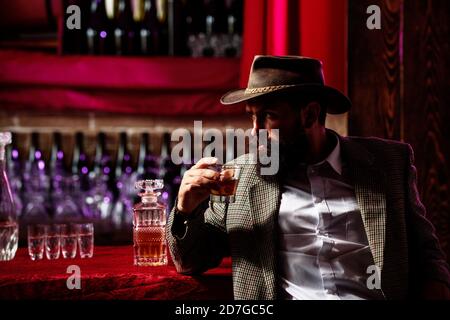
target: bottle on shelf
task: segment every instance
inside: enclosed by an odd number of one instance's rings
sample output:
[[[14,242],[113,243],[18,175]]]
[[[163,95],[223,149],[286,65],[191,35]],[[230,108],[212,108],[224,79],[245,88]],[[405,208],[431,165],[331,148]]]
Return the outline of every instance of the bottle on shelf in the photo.
[[[48,198],[49,198],[50,180],[46,171],[46,166],[39,143],[39,135],[36,131],[31,134],[31,144],[30,144],[28,160],[26,163],[24,173],[23,199],[24,205],[23,213],[20,220],[25,224],[46,223],[50,220],[49,212],[50,210]]]
[[[205,45],[203,49],[203,56],[208,57],[219,56],[221,48],[220,47],[220,40],[219,36],[222,30],[223,22],[223,14],[224,10],[223,5],[223,1],[219,0],[204,0],[205,11],[206,15],[205,20],[205,24],[206,28],[205,33]]]
[[[113,54],[114,41],[112,25],[112,21],[108,18],[106,10],[106,0],[90,0],[88,26],[86,30],[87,48],[87,53],[98,55]]]
[[[226,31],[226,36],[223,41],[224,41],[224,56],[229,57],[235,57],[240,56],[241,52],[242,38],[242,15],[243,5],[241,0],[225,0]]]
[[[121,229],[131,225],[132,222],[132,218],[129,213],[133,204],[133,197],[134,193],[133,188],[133,168],[131,155],[127,146],[127,136],[126,132],[121,132],[119,136],[119,144],[116,161],[115,174],[116,190],[117,194],[112,213],[112,220],[116,229]]]
[[[93,168],[89,174],[90,186],[89,190],[84,198],[84,215],[95,221],[97,230],[101,233],[106,233],[112,230],[111,212],[113,203],[113,195],[111,191],[111,170],[112,166],[111,159],[106,149],[106,135],[104,132],[100,132],[97,136],[97,141]]]
[[[52,182],[52,187],[55,188],[57,187],[59,182],[62,177],[66,176],[67,172],[65,162],[65,154],[62,148],[62,134],[59,132],[53,132],[53,142],[50,159],[50,170]]]
[[[23,165],[20,156],[20,151],[17,144],[18,139],[16,133],[11,133],[12,137],[12,143],[6,147],[6,164],[7,172],[15,206],[16,214],[19,219],[22,214],[23,208],[22,194],[23,180],[22,173]]]
[[[132,207],[133,221],[133,238],[134,260],[134,265],[139,266],[162,266],[168,264],[165,232],[166,218],[166,212],[165,205],[158,202],[159,193],[154,190],[162,189],[164,185],[162,180],[144,180],[135,182],[135,188],[145,191],[139,194],[142,200]]]
[[[75,137],[75,141],[72,159],[72,164],[71,169],[72,177],[75,181],[74,182],[79,185],[81,191],[87,191],[89,188],[89,166],[87,156],[85,152],[84,145],[84,134],[81,132],[76,132]],[[78,178],[78,182],[76,181]]]
[[[38,132],[31,132],[31,142],[29,150],[28,160],[25,166],[25,178],[29,183],[29,187],[37,191],[44,192],[48,191],[49,185],[50,187],[49,180],[47,174],[47,170],[45,162],[43,158],[43,153],[40,147],[40,136]]]
[[[84,196],[83,191],[87,191],[89,187],[87,158],[84,149],[84,136],[82,132],[75,133],[75,140],[72,158],[72,164],[70,174],[67,174],[64,161],[64,153],[62,149],[62,138],[60,134],[54,133],[54,142],[52,150],[52,159],[51,166],[53,166],[53,189],[52,193],[53,213],[53,220],[58,223],[82,222],[85,218],[82,203]]]
[[[158,42],[158,49],[154,54],[162,56],[167,56],[169,52],[169,36],[168,13],[168,0],[155,0],[156,8],[156,15],[158,22],[159,37]]]
[[[7,174],[6,174],[5,151],[6,145],[11,143],[11,132],[1,132],[0,135],[0,261],[8,261],[14,259],[18,246],[19,230],[18,232],[19,227],[16,214],[12,195]]]
[[[121,177],[124,174],[130,175],[133,170],[133,164],[131,154],[128,148],[128,141],[126,132],[121,132],[119,135],[119,143],[115,171],[115,175],[116,179]]]
[[[133,3],[133,18],[138,26],[138,33],[137,35],[138,39],[138,43],[139,53],[142,55],[155,55],[159,53],[160,49],[160,43],[159,22],[157,16],[156,4],[156,0],[134,0]]]
[[[93,169],[91,170],[90,177],[95,178],[99,178],[107,184],[108,188],[111,188],[110,182],[112,179],[110,178],[112,173],[112,160],[106,149],[106,134],[103,132],[99,132],[97,136],[97,141],[94,160]]]
[[[117,13],[116,26],[114,30],[115,50],[116,55],[132,55],[136,53],[136,42],[137,38],[136,31],[136,26],[133,17],[133,13],[131,4],[131,0],[118,0],[118,8]]]
[[[163,139],[161,149],[159,178],[163,179],[165,187],[162,192],[162,199],[167,205],[168,209],[172,208],[176,195],[178,191],[181,180],[180,178],[181,174],[181,166],[174,164],[171,158],[171,134],[167,132],[163,134]]]

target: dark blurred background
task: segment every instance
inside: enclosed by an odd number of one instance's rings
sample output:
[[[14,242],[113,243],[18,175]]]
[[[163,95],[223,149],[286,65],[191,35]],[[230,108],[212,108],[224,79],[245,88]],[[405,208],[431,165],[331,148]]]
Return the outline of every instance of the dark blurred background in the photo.
[[[347,93],[354,103],[350,114],[329,117],[326,125],[344,135],[375,136],[409,142],[415,151],[419,190],[448,259],[450,255],[449,127],[450,75],[450,2],[443,0],[190,0],[119,1],[115,0],[0,0],[0,130],[14,132],[14,142],[9,151],[9,172],[23,219],[35,213],[53,218],[60,212],[77,211],[83,217],[95,217],[99,222],[97,235],[99,243],[131,242],[131,230],[127,216],[135,191],[127,187],[136,178],[160,177],[165,180],[164,200],[170,208],[185,166],[175,166],[166,158],[172,147],[166,136],[179,127],[192,129],[193,120],[204,120],[203,127],[230,128],[248,128],[250,124],[240,108],[223,108],[217,100],[224,92],[246,84],[250,64],[255,54],[291,54],[317,57],[323,61],[327,83]],[[71,3],[81,7],[81,30],[68,30],[64,24],[69,15],[64,11]],[[371,4],[381,7],[381,30],[369,30],[365,24],[369,16],[366,11]],[[66,194],[77,195],[68,200]]]

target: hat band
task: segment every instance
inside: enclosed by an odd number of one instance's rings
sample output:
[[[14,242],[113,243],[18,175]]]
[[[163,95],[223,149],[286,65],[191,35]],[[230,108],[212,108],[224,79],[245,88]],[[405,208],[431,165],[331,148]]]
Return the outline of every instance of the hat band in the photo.
[[[279,85],[277,86],[270,86],[254,88],[248,88],[245,90],[245,94],[246,94],[264,93],[274,91],[285,88],[297,86],[298,85]]]

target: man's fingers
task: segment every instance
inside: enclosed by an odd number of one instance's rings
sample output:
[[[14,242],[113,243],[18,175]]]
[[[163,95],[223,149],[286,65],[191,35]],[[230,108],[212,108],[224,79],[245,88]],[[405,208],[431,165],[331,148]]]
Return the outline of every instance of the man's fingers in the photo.
[[[213,170],[207,169],[192,169],[186,172],[186,174],[190,177],[195,177],[199,176],[204,177],[208,179],[214,180],[218,180],[220,176],[220,173]]]
[[[206,157],[201,159],[190,169],[197,169],[206,168],[211,165],[217,164],[218,160],[217,158],[213,157]]]
[[[195,177],[191,177],[185,181],[185,184],[189,185],[197,185],[202,187],[209,188],[213,186],[217,185],[217,180],[214,180],[210,179],[200,176],[193,176]]]

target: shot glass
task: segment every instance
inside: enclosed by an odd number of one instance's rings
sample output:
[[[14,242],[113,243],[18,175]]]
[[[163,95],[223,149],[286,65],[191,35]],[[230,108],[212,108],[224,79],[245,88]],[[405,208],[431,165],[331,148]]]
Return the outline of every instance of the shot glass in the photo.
[[[77,243],[78,239],[77,232],[77,226],[74,224],[63,224],[65,225],[61,225],[61,249],[62,255],[64,259],[68,259],[68,258],[72,259],[76,257],[77,249]]]
[[[220,179],[215,187],[211,188],[211,192],[210,197],[211,202],[222,203],[235,203],[235,196],[240,175],[240,167],[236,165],[218,165],[211,168],[220,173]]]
[[[28,252],[31,260],[35,261],[43,259],[45,248],[46,229],[45,225],[28,225],[27,228],[28,248]]]
[[[82,223],[77,225],[78,245],[81,259],[82,258],[92,258],[94,250],[94,228],[93,223]]]
[[[61,234],[61,225],[57,224],[53,224],[51,225],[47,225],[46,228],[46,233],[47,233],[45,241],[45,247],[46,255],[47,259],[52,260],[58,259],[60,255],[60,250],[61,244],[60,246]]]

